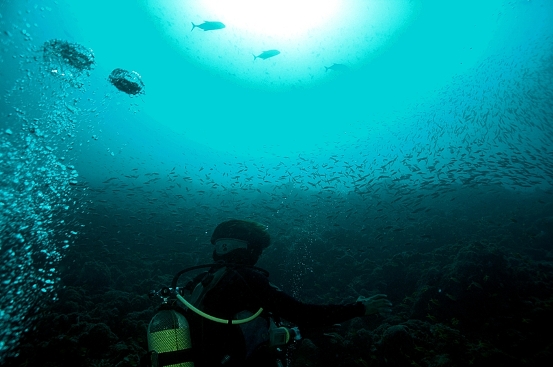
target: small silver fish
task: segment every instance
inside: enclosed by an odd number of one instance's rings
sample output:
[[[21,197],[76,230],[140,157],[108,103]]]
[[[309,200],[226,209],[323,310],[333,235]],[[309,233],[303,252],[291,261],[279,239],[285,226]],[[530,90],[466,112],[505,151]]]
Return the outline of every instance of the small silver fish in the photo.
[[[195,29],[197,27],[205,31],[217,30],[225,28],[225,26],[222,22],[214,21],[204,21],[204,23],[197,25],[192,22],[192,27],[191,31]]]
[[[258,58],[264,59],[264,60],[275,56],[281,53],[277,50],[266,50],[268,51],[264,51],[260,54],[256,56],[257,55],[253,55],[255,60]]]

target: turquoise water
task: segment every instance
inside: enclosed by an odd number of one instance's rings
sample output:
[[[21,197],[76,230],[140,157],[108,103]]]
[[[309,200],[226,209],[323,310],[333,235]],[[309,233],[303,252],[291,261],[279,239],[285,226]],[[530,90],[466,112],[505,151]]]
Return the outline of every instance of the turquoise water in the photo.
[[[514,193],[550,192],[553,181],[553,79],[552,66],[553,4],[549,1],[360,1],[327,2],[289,9],[274,22],[275,7],[265,10],[243,1],[228,9],[225,1],[61,1],[2,2],[0,6],[2,113],[0,147],[2,293],[0,297],[0,351],[14,351],[18,335],[33,324],[23,316],[44,301],[55,300],[59,273],[57,265],[75,242],[87,239],[107,243],[101,228],[90,226],[92,213],[101,213],[107,225],[133,223],[123,242],[145,244],[156,238],[159,227],[191,233],[184,242],[199,241],[219,220],[235,216],[262,219],[283,234],[299,216],[303,222],[311,218],[310,229],[323,228],[333,216],[347,215],[349,230],[367,229],[376,223],[366,221],[368,208],[384,200],[391,203],[377,224],[402,223],[400,203],[414,211],[410,200],[426,187],[452,191],[464,186],[485,190],[507,190]],[[43,44],[56,38],[93,50],[94,68],[78,73],[60,61],[59,70],[44,61]],[[115,67],[139,73],[145,86],[144,93],[131,97],[110,84],[107,77]],[[134,218],[151,219],[154,213],[163,218],[151,232],[134,231]],[[208,20],[225,23],[224,29],[205,31],[191,26]],[[270,49],[281,53],[265,60],[252,57]],[[452,204],[427,200],[424,207],[442,208]],[[194,213],[183,220],[179,213]],[[300,207],[309,202],[309,213]]]
[[[60,17],[62,29],[45,24],[36,29],[45,38],[63,35],[66,40],[80,43],[94,50],[98,62],[93,76],[101,77],[116,67],[133,70],[141,74],[147,86],[141,111],[156,121],[156,125],[179,133],[188,138],[224,152],[231,150],[256,154],[255,150],[265,148],[263,152],[283,154],[317,149],[328,144],[346,144],[367,136],[366,127],[392,124],[402,110],[406,118],[418,103],[435,100],[437,94],[455,79],[468,73],[486,58],[504,52],[524,63],[523,55],[516,56],[512,48],[536,40],[547,31],[547,12],[538,14],[542,21],[536,21],[530,11],[539,5],[521,3],[511,4],[500,1],[455,3],[406,1],[347,1],[339,5],[337,17],[328,16],[311,30],[298,30],[299,34],[288,33],[291,24],[282,25],[284,37],[278,37],[278,28],[263,34],[234,23],[243,20],[213,9],[214,5],[202,7],[200,2],[164,1],[120,1],[115,4],[107,2],[63,2],[46,14],[50,19]],[[211,16],[229,24],[224,30],[207,32],[199,30],[190,31],[192,22],[199,23]],[[267,60],[253,60],[252,55],[267,49],[282,49],[281,55]],[[324,72],[333,62],[350,66],[351,72]],[[246,6],[241,13],[248,14],[253,10]],[[401,121],[402,126],[412,128],[409,122]],[[532,23],[533,27],[524,27],[525,21]]]

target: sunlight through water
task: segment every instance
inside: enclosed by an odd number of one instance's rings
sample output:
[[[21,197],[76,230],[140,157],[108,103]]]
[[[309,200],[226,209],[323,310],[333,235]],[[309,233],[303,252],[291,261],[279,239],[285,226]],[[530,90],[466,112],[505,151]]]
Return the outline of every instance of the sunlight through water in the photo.
[[[173,39],[179,49],[189,57],[191,61],[232,80],[260,89],[285,89],[309,86],[332,76],[328,71],[342,72],[360,67],[374,56],[403,29],[414,13],[417,3],[400,0],[338,0],[315,1],[230,0],[179,1],[173,0],[155,1],[151,0],[149,4],[154,15],[165,21],[160,24],[163,32]],[[191,34],[192,23],[199,24],[205,21],[222,22],[226,27],[221,30],[202,31],[198,29],[192,30],[203,34]],[[267,50],[279,50],[280,54],[264,60],[254,59],[251,55],[258,55]],[[343,67],[329,68],[335,64],[343,65]]]
[[[204,8],[209,13],[228,20],[238,29],[245,31],[255,30],[257,36],[267,36],[284,39],[288,37],[299,38],[305,37],[310,30],[324,25],[332,20],[340,11],[339,1],[335,0],[320,1],[312,0],[299,1],[295,0],[268,1],[252,0],[221,1],[217,0],[208,0],[203,2]]]

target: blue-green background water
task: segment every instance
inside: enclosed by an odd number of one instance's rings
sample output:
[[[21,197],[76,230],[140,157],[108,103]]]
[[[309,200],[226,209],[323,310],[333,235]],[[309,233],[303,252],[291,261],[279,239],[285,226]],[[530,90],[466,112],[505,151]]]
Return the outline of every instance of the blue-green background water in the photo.
[[[308,238],[301,248],[303,260],[348,241],[358,248],[379,248],[379,256],[408,248],[422,251],[438,243],[473,238],[470,229],[486,220],[507,224],[525,217],[532,234],[551,246],[551,221],[537,219],[551,215],[553,172],[553,26],[553,5],[548,1],[391,1],[349,1],[341,4],[346,10],[301,38],[271,36],[241,28],[230,15],[202,13],[202,8],[170,1],[59,1],[5,2],[1,4],[1,163],[1,271],[0,350],[13,352],[19,334],[33,323],[26,313],[42,304],[37,295],[54,301],[61,271],[57,266],[67,252],[82,246],[117,246],[135,252],[163,252],[168,243],[191,248],[190,263],[210,260],[198,250],[218,222],[233,217],[256,219],[268,225],[274,239],[273,254],[297,250],[297,238]],[[89,73],[62,77],[54,75],[43,61],[43,43],[54,38],[74,42],[93,50],[96,64]],[[145,94],[131,97],[116,89],[106,78],[114,67],[137,71],[145,84]],[[206,20],[224,21],[226,29],[207,32],[190,28]],[[279,49],[282,53],[264,61],[251,56],[267,49]],[[334,63],[347,65],[347,71],[325,70]],[[347,7],[358,10],[357,22],[347,17]],[[528,207],[508,206],[509,200],[525,202]],[[485,229],[478,229],[479,236],[489,236]],[[322,232],[332,241],[321,241]],[[376,18],[371,7],[380,9]]]

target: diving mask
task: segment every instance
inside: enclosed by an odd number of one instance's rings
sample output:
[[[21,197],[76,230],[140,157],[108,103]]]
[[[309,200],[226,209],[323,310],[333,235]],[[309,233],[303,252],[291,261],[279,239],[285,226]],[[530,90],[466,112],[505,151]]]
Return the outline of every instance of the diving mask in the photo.
[[[238,249],[248,249],[248,242],[242,240],[225,238],[221,238],[216,241],[214,245],[215,247],[215,253],[220,256],[226,255],[232,251]]]

